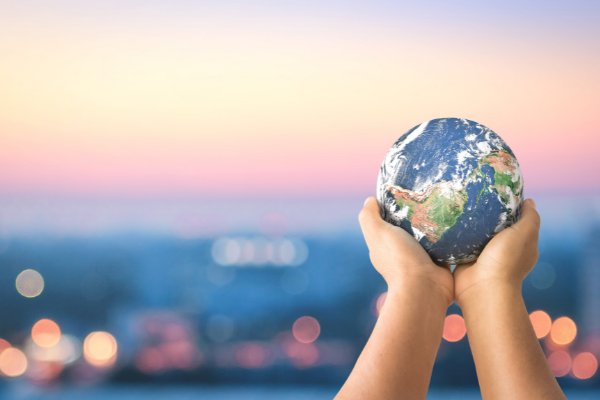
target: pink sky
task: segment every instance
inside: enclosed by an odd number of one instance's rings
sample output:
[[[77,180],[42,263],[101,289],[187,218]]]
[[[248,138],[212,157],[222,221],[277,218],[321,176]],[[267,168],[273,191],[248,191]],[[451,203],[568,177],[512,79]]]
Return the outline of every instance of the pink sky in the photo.
[[[0,25],[0,193],[102,196],[207,196],[274,197],[365,196],[374,194],[379,166],[390,145],[405,131],[426,120],[442,117],[466,117],[488,126],[505,139],[520,160],[527,192],[597,192],[600,188],[600,163],[595,153],[600,146],[600,46],[585,24],[530,25],[517,22],[504,30],[502,24],[474,25],[471,31],[448,20],[437,21],[366,17],[332,21],[303,15],[292,18],[284,14],[260,19],[206,19],[198,12],[197,20],[160,17],[131,24],[110,14],[82,23],[81,14],[36,14],[34,19],[22,11]]]

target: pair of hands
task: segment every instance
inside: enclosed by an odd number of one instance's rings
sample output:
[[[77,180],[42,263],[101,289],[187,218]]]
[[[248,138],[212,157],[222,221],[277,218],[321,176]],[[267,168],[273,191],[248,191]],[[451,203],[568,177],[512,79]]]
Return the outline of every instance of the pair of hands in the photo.
[[[374,266],[387,282],[390,290],[406,285],[420,285],[424,283],[435,290],[449,306],[455,299],[459,306],[467,299],[471,288],[487,284],[510,286],[520,289],[523,280],[536,264],[539,255],[537,247],[540,222],[540,218],[536,210],[534,201],[529,199],[524,202],[519,222],[501,232],[492,239],[475,262],[458,265],[453,274],[448,265],[442,266],[436,265],[423,248],[411,235],[401,228],[392,225],[381,218],[378,204],[375,198],[369,196],[358,218],[370,252],[371,260]]]

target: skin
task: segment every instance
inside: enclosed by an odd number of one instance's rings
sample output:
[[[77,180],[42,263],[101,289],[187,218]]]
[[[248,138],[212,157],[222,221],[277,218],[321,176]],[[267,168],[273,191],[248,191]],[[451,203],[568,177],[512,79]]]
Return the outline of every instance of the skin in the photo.
[[[368,198],[359,216],[361,227],[369,249],[372,263],[388,284],[388,293],[385,304],[371,336],[348,379],[335,399],[425,399],[436,355],[441,342],[444,320],[447,309],[454,299],[454,283],[450,270],[435,265],[420,244],[405,231],[382,220],[377,202],[374,198]]]
[[[372,263],[388,284],[388,296],[372,334],[348,379],[335,399],[425,399],[436,354],[441,343],[444,320],[448,306],[455,300],[462,309],[475,362],[483,399],[566,399],[550,369],[533,329],[521,295],[522,281],[534,266],[538,259],[537,242],[540,221],[532,199],[524,203],[520,222],[501,232],[488,244],[476,262],[459,266],[451,274],[449,267],[435,265],[420,244],[407,232],[382,220],[377,202],[374,198],[368,198],[359,216],[359,220],[369,250]]]
[[[499,233],[486,247],[476,262],[456,267],[454,274],[456,303],[461,307],[466,323],[469,341],[474,358],[483,399],[566,399],[551,370],[531,324],[521,291],[523,280],[535,266],[539,255],[537,247],[540,219],[533,200],[529,199],[524,202],[519,222]]]

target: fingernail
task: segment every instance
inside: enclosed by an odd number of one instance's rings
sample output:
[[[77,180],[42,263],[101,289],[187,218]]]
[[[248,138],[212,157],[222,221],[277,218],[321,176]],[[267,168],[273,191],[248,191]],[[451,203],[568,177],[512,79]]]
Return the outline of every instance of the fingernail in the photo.
[[[534,200],[533,199],[529,199],[529,200],[533,206],[535,208],[536,208],[536,204]]]
[[[369,197],[365,200],[364,205],[365,207],[366,205],[372,198],[373,197]]]

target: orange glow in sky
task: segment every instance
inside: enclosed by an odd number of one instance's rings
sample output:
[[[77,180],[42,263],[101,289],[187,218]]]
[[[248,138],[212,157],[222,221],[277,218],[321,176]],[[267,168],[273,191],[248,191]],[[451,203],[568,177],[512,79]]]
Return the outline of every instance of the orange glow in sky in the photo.
[[[61,336],[61,332],[59,327],[54,321],[47,319],[42,319],[35,324],[32,329],[31,336],[33,341],[38,345],[42,347],[51,347],[55,345],[59,342]]]
[[[450,314],[445,319],[443,331],[443,338],[450,342],[455,342],[461,340],[465,336],[466,332],[466,326],[463,317],[459,315],[455,314]]]
[[[546,336],[550,331],[552,324],[551,319],[548,314],[543,311],[539,310],[531,313],[530,315],[530,319],[536,334],[537,338],[540,339]]]
[[[576,325],[570,318],[566,317],[561,317],[554,321],[551,328],[550,334],[553,341],[557,344],[562,345],[566,345],[572,342],[575,338],[577,334],[577,329]]]

